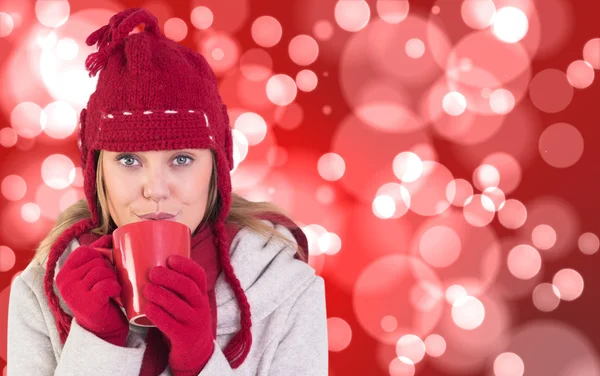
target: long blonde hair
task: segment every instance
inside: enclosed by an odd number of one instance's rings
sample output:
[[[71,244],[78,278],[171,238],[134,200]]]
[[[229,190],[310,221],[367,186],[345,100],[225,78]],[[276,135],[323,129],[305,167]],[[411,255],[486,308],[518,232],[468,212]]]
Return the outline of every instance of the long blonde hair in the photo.
[[[296,248],[300,259],[308,261],[306,251],[289,240],[282,234],[267,224],[258,219],[257,215],[268,212],[286,215],[278,206],[268,202],[252,202],[232,192],[232,203],[227,219],[227,223],[232,223],[241,228],[246,227],[260,234],[266,238],[272,237],[291,247]],[[48,234],[38,245],[33,260],[42,265],[47,260],[52,246],[64,231],[81,220],[90,218],[91,214],[85,198],[70,206],[60,214],[54,226]],[[100,151],[97,156],[96,169],[96,187],[100,220],[99,226],[90,231],[95,234],[104,235],[114,230],[115,225],[110,216],[108,208],[108,201],[104,185],[101,165],[104,153]],[[213,157],[213,168],[210,183],[207,207],[202,223],[209,223],[215,219],[218,213],[220,201],[217,194],[216,165]]]

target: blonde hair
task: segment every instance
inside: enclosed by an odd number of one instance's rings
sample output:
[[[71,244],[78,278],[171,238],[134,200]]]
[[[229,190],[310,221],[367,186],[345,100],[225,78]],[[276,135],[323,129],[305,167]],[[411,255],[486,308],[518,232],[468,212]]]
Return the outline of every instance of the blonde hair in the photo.
[[[297,250],[300,259],[307,261],[307,252],[269,225],[262,222],[257,215],[267,212],[286,215],[278,206],[268,202],[252,202],[232,192],[232,204],[226,222],[234,224],[241,228],[246,227],[260,234],[266,238],[272,237]],[[33,260],[42,265],[47,260],[52,246],[64,231],[81,220],[90,218],[91,214],[85,198],[70,206],[60,214],[54,226],[48,234],[38,245]],[[107,196],[104,185],[101,165],[104,153],[100,151],[97,157],[96,168],[96,182],[97,204],[100,220],[99,226],[90,231],[95,234],[106,235],[116,227],[110,216]],[[220,200],[218,196],[216,176],[216,165],[213,157],[213,169],[210,182],[209,192],[206,212],[199,228],[204,224],[215,220],[219,211]]]

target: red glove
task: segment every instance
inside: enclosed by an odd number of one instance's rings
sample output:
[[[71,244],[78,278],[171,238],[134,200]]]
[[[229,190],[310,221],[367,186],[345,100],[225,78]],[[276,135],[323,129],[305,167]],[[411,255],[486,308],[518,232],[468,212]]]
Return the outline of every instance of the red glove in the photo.
[[[151,282],[147,284],[143,292],[148,302],[146,310],[147,316],[167,338],[170,343],[169,363],[175,376],[196,376],[204,367],[212,355],[214,349],[211,313],[207,294],[206,275],[203,268],[192,259],[179,256],[171,256],[167,261],[167,266],[155,266],[149,272],[149,278]]]
[[[129,328],[127,319],[117,304],[110,299],[120,296],[121,287],[117,279],[116,271],[112,268],[105,257],[96,249],[86,246],[80,246],[68,256],[67,260],[56,277],[56,284],[64,301],[71,310],[79,325],[104,340],[115,345],[125,347]]]

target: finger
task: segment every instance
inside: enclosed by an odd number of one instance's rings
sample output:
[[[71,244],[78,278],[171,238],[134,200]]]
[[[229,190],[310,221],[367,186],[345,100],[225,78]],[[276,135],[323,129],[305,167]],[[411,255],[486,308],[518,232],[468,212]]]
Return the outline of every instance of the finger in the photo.
[[[84,276],[83,280],[90,290],[99,282],[106,279],[112,279],[117,280],[116,272],[112,269],[105,266],[100,267],[95,267],[89,270],[89,272]]]
[[[203,268],[195,261],[193,259],[175,255],[168,258],[167,265],[172,269],[186,276],[192,280],[197,285],[201,292],[205,293],[207,290],[206,274]]]
[[[159,306],[149,301],[146,307],[146,315],[149,320],[163,333],[168,337],[172,339],[173,334],[181,331],[181,325],[167,312]]]
[[[149,273],[149,277],[150,281],[167,289],[175,293],[190,306],[197,307],[202,294],[198,287],[193,280],[182,274],[163,266],[158,266],[151,269]]]
[[[105,279],[96,283],[91,290],[92,294],[98,298],[102,303],[107,302],[111,298],[115,298],[120,297],[122,288],[118,281],[111,278],[112,279]]]
[[[176,320],[181,323],[188,323],[194,316],[194,310],[190,305],[173,292],[153,283],[149,283],[145,287],[143,292],[146,299],[160,307],[167,312]]]
[[[76,269],[80,267],[90,261],[96,259],[101,259],[103,258],[102,254],[98,251],[89,247],[82,246],[84,247],[79,247],[68,256],[67,260],[64,265],[65,268],[72,269]]]
[[[62,284],[64,280],[66,282],[71,283],[82,280],[92,269],[99,267],[106,267],[104,260],[101,258],[92,258],[76,267],[74,267],[75,263],[79,261],[76,259],[74,263],[69,263],[69,258],[63,267],[59,272],[56,279],[57,284]]]

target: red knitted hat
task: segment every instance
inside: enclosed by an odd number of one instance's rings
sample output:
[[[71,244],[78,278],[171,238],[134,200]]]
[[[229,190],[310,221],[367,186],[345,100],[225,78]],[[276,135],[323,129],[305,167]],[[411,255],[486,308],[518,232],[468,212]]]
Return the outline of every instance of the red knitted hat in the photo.
[[[100,221],[96,191],[96,164],[99,150],[126,152],[195,148],[212,149],[216,158],[218,193],[220,197],[220,211],[214,224],[220,261],[227,281],[233,290],[241,310],[241,329],[226,346],[224,353],[233,368],[237,368],[246,358],[252,342],[250,308],[247,299],[231,265],[224,226],[231,204],[231,184],[230,171],[233,167],[232,140],[230,125],[226,107],[221,100],[215,75],[203,56],[161,35],[156,18],[145,9],[133,8],[114,15],[106,25],[91,34],[86,41],[89,46],[97,44],[98,51],[88,56],[86,66],[92,76],[100,71],[96,90],[90,97],[87,108],[82,110],[80,118],[79,144],[84,181],[84,191],[92,218],[80,221],[65,231],[52,247],[48,258],[45,279],[45,291],[56,317],[57,325],[62,341],[66,341],[72,318],[63,311],[53,288],[53,282],[56,264],[71,240],[99,226]],[[145,25],[143,32],[130,34],[140,23]]]

